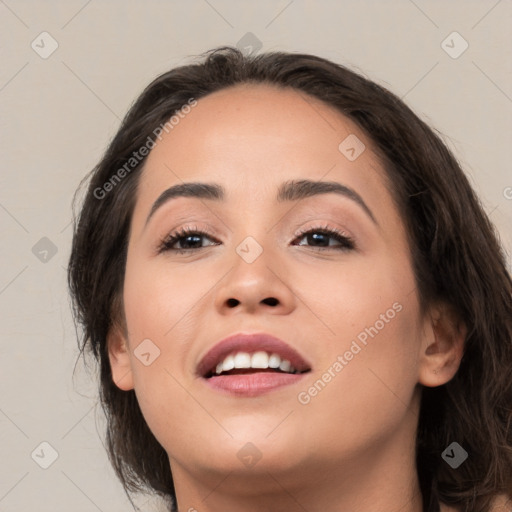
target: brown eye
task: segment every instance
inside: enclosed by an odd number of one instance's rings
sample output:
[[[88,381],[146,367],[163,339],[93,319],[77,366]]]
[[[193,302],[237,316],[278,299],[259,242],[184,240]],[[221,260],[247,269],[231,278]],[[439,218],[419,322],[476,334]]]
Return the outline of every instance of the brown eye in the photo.
[[[180,253],[189,252],[206,247],[201,244],[201,239],[204,237],[212,239],[211,235],[195,228],[183,228],[173,233],[163,240],[161,242],[158,249],[158,253],[169,251]],[[181,243],[182,247],[175,247],[176,245]]]
[[[317,248],[324,249],[350,250],[355,248],[355,244],[352,238],[336,229],[327,227],[319,227],[315,228],[311,228],[300,233],[296,240],[307,239],[308,245]],[[338,245],[329,244],[330,239],[338,241]],[[304,244],[297,244],[303,247]]]

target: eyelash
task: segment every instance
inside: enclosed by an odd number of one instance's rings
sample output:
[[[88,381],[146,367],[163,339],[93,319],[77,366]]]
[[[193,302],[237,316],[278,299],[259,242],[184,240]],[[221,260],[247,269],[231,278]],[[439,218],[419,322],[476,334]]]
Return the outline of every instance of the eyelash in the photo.
[[[331,228],[327,226],[318,226],[301,231],[297,235],[295,240],[304,238],[307,234],[320,233],[324,235],[328,235],[332,238],[340,242],[341,246],[315,247],[311,247],[318,250],[334,249],[344,251],[354,250],[356,246],[352,238],[335,228]],[[196,227],[186,227],[180,229],[168,236],[160,242],[157,252],[160,253],[171,251],[180,254],[192,252],[206,247],[182,249],[176,249],[172,247],[175,243],[188,236],[194,235],[205,236],[214,239],[212,235],[206,231],[197,229]]]

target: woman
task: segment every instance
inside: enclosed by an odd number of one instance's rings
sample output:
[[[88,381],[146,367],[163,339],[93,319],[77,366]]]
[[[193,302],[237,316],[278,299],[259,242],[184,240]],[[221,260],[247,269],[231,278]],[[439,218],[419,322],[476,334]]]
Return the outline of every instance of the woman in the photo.
[[[315,56],[279,52],[248,56],[226,46],[209,52],[201,62],[171,70],[153,81],[134,104],[91,177],[75,230],[68,274],[77,319],[83,327],[82,348],[92,352],[100,364],[102,403],[108,419],[107,443],[113,465],[127,492],[147,490],[165,497],[170,510],[196,511],[467,511],[508,510],[512,477],[512,283],[495,232],[456,160],[432,130],[392,93],[339,65]]]

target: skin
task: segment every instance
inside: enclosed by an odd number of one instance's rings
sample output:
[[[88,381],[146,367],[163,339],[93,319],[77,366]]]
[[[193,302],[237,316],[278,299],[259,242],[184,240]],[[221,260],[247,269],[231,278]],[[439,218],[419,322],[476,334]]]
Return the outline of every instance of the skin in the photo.
[[[121,390],[134,389],[148,425],[169,456],[180,511],[288,511],[420,512],[422,508],[414,455],[421,385],[438,387],[454,377],[462,357],[465,332],[446,304],[436,302],[422,317],[404,225],[385,183],[385,174],[368,138],[349,120],[324,103],[297,92],[260,85],[241,85],[208,95],[150,152],[141,178],[130,233],[123,296],[126,325],[113,327],[108,340],[114,381]],[[254,398],[231,397],[212,390],[194,373],[199,360],[218,341],[235,332],[269,332],[296,348],[312,365],[312,371],[299,382]],[[355,189],[375,215],[376,225],[356,202],[332,193],[280,204],[275,199],[281,182],[301,179],[335,181]],[[367,327],[372,325],[396,302],[403,307],[322,390],[305,405],[298,401],[298,394],[308,390]],[[169,186],[188,181],[218,182],[227,189],[226,202],[180,197],[161,206],[145,224],[154,201]],[[181,226],[211,231],[189,254],[156,251],[161,240]],[[351,234],[357,248],[341,252],[337,240],[328,238],[330,247],[318,249],[308,236],[297,237],[300,230],[327,225]],[[350,134],[355,134],[367,147],[355,161],[349,161],[337,147]],[[248,235],[254,238],[264,250],[254,262],[248,264],[235,250]],[[133,351],[146,338],[159,348],[160,354],[148,367],[141,363]],[[256,446],[262,458],[252,467],[246,467],[236,454],[249,442]]]

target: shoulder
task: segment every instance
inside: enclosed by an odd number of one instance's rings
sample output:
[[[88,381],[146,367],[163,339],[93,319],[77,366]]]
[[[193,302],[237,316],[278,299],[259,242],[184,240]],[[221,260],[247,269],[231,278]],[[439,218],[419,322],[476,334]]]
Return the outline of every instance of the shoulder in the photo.
[[[460,512],[460,509],[455,508],[451,506],[443,504],[440,504],[440,512]]]
[[[512,496],[508,496],[504,494],[500,494],[502,495],[497,496],[495,500],[493,501],[493,505],[490,512],[512,512]]]
[[[488,512],[512,512],[512,498],[510,498],[504,494],[500,494],[502,495],[497,496],[493,502],[491,508]],[[458,508],[443,504],[440,504],[440,512],[460,512],[460,509]]]

